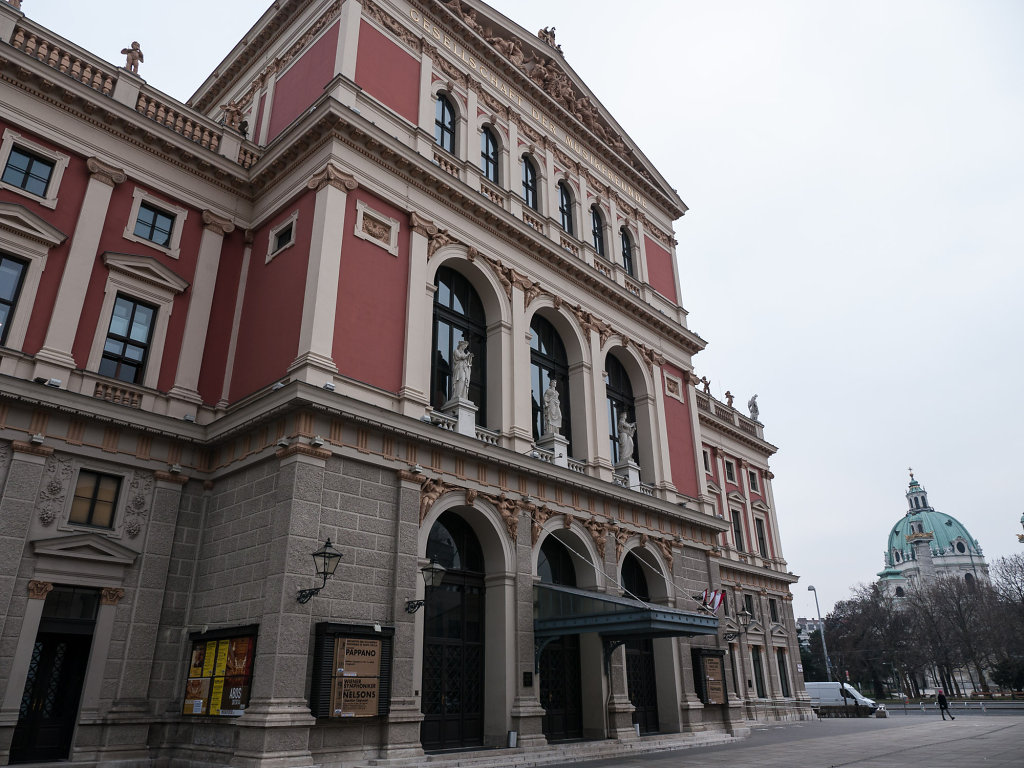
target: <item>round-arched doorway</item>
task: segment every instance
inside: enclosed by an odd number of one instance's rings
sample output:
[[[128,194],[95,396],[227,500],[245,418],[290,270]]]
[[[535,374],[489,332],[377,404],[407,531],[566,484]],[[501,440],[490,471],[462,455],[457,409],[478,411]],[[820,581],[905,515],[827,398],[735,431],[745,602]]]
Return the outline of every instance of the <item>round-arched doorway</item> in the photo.
[[[629,698],[634,707],[633,722],[639,725],[640,734],[659,732],[660,728],[659,723],[655,666],[654,642],[651,638],[629,639],[625,644],[627,686]],[[644,566],[638,557],[630,552],[625,555],[622,567],[622,584],[626,591],[626,595],[646,602],[651,599],[650,591],[644,570]]]
[[[444,512],[432,527],[427,541],[426,556],[447,568],[440,586],[427,589],[425,594],[423,656],[421,744],[425,750],[440,750],[483,745],[484,716],[484,559],[480,543],[469,525],[455,512]]]
[[[583,717],[581,689],[580,635],[563,635],[552,640],[544,647],[539,660],[540,688],[540,699],[545,711],[542,726],[545,737],[550,741],[556,741],[583,738]],[[573,561],[565,546],[553,535],[549,535],[542,544],[539,552],[537,570],[542,583],[576,587],[577,581]]]

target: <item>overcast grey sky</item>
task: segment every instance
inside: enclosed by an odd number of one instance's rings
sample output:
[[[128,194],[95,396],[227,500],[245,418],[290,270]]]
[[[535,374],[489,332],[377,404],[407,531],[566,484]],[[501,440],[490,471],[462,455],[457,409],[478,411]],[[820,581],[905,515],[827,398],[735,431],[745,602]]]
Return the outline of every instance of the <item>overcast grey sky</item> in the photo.
[[[1021,531],[1024,416],[1021,292],[1024,287],[1024,4],[1013,0],[870,0],[839,2],[544,0],[496,0],[492,5],[530,31],[553,25],[567,60],[691,208],[676,225],[683,297],[692,328],[711,343],[694,361],[718,398],[729,388],[741,403],[757,391],[767,438],[781,449],[771,464],[785,557],[802,580],[794,588],[796,615],[815,615],[808,583],[817,586],[823,612],[880,571],[888,532],[906,508],[907,467],[912,465],[935,507],[962,520],[990,560],[1024,550],[1014,535]],[[23,0],[27,15],[111,61],[123,63],[119,49],[139,39],[146,57],[140,73],[153,86],[185,101],[269,5],[258,0],[82,3],[78,0]]]

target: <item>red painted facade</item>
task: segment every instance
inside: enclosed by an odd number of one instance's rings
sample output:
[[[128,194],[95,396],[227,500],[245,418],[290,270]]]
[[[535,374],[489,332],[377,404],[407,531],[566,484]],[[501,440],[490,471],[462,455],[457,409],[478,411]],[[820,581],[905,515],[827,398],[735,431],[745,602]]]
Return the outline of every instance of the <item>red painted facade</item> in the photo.
[[[216,404],[221,397],[225,376],[231,337],[234,329],[234,317],[244,257],[244,232],[237,229],[224,237],[219,263],[217,277],[198,388],[204,402],[208,404]]]
[[[700,492],[697,472],[698,462],[695,452],[695,441],[692,428],[691,417],[688,404],[666,394],[663,399],[665,404],[665,418],[671,466],[672,480],[678,491],[694,497],[698,496]],[[681,380],[685,377],[683,372],[666,363],[663,368],[664,372]]]
[[[400,47],[363,20],[360,25],[360,34],[355,81],[366,92],[392,109],[411,123],[416,123],[418,116],[419,82],[420,64]]]
[[[302,313],[295,310],[303,305],[316,195],[311,189],[288,205],[282,207],[281,212],[256,229],[245,290],[244,304],[238,331],[230,394],[230,400],[235,401],[285,376],[288,367],[296,358]],[[295,244],[277,254],[270,262],[266,263],[270,231],[297,210]]]
[[[645,245],[648,281],[651,286],[664,296],[674,302],[678,302],[673,259],[671,254],[650,237],[645,235]]]
[[[40,146],[69,155],[70,159],[61,184],[58,197],[59,205],[54,209],[43,205],[30,197],[0,188],[0,201],[20,205],[61,231],[67,238],[63,244],[50,250],[47,257],[46,269],[42,274],[23,349],[28,354],[36,354],[43,345],[79,214],[89,178],[84,159],[71,153],[64,147],[56,145],[26,131],[23,127],[0,121],[0,136],[8,128]]]
[[[342,250],[338,306],[336,311],[333,356],[340,373],[371,385],[396,393],[401,387],[407,307],[409,260],[409,231],[407,225],[400,224],[398,256],[394,256],[379,245],[355,236],[356,200],[360,200],[376,212],[400,222],[408,217],[397,209],[361,190],[356,190],[347,197],[346,222],[353,222],[345,228]]]
[[[277,79],[274,90],[267,141],[271,141],[308,107],[323,94],[323,89],[334,76],[339,30],[340,26],[336,23]]]

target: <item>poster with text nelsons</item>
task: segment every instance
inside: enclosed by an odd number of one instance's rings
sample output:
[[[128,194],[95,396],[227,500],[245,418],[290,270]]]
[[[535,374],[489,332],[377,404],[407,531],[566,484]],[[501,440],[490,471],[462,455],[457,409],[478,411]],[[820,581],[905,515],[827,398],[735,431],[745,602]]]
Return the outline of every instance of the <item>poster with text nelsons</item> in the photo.
[[[337,637],[335,643],[331,695],[331,717],[372,717],[378,715],[381,642],[376,639]]]

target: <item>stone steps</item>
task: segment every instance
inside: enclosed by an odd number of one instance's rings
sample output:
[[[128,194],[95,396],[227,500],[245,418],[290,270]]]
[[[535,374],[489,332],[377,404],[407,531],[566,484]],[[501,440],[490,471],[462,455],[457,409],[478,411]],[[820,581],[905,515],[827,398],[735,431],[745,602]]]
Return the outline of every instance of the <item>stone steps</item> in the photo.
[[[727,743],[739,738],[720,731],[665,735],[625,740],[584,741],[543,746],[511,749],[504,748],[428,754],[424,756],[389,759],[374,759],[360,763],[359,768],[418,768],[424,766],[431,768],[530,768],[555,764],[694,748]]]

